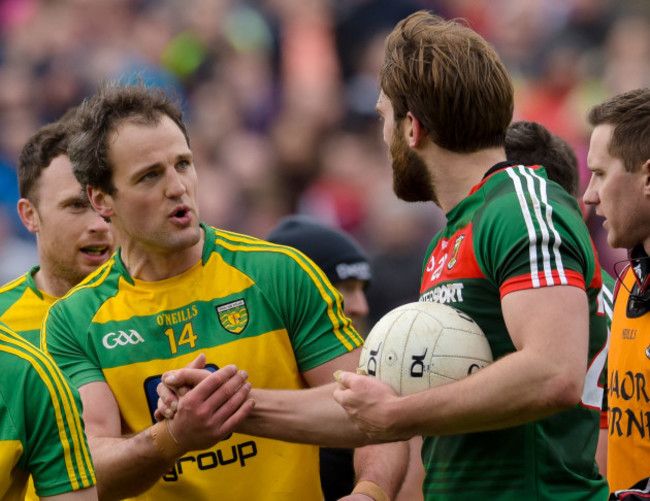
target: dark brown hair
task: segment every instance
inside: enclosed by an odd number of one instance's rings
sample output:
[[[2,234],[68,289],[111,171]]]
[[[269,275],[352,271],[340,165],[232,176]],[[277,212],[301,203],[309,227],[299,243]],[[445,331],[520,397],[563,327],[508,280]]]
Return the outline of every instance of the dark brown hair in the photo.
[[[18,161],[18,180],[20,197],[28,199],[37,206],[38,202],[34,189],[43,170],[49,166],[54,159],[60,155],[66,155],[69,141],[70,125],[69,118],[71,113],[67,113],[60,121],[49,124],[43,127],[30,137],[22,149]]]
[[[518,121],[511,124],[508,128],[506,135],[505,148],[507,159],[524,165],[542,165],[545,169],[549,179],[556,182],[565,188],[573,197],[578,197],[579,183],[579,170],[577,158],[573,149],[566,141],[559,136],[553,134],[544,126],[536,122],[526,121]]]
[[[612,137],[608,149],[610,155],[623,161],[624,168],[629,172],[634,172],[650,158],[650,88],[640,88],[619,94],[590,109],[587,116],[589,123],[593,126],[608,124],[614,126]]]
[[[496,53],[482,37],[468,27],[455,20],[447,21],[427,11],[419,11],[400,21],[386,40],[385,57],[379,76],[379,86],[391,102],[396,120],[402,120],[409,111],[418,119],[436,144],[453,152],[468,153],[491,147],[503,146],[507,127],[512,119],[514,105],[513,86],[505,68]]]
[[[112,178],[112,168],[108,159],[108,143],[111,133],[126,121],[144,125],[157,125],[163,116],[168,116],[182,131],[189,147],[189,139],[186,127],[183,121],[181,109],[163,89],[147,87],[143,84],[125,86],[115,83],[106,83],[93,96],[83,101],[78,110],[75,125],[75,130],[68,150],[75,175],[85,191],[87,186],[96,187],[108,194],[113,194],[115,190]]]

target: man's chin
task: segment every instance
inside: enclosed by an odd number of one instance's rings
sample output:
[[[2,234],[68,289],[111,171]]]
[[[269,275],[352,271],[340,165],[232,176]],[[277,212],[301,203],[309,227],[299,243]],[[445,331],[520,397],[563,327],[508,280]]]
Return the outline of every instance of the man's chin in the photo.
[[[431,197],[427,194],[421,193],[415,190],[406,189],[400,186],[393,185],[393,190],[397,198],[406,202],[427,202],[432,201]]]
[[[201,241],[202,231],[201,227],[198,224],[186,227],[173,239],[175,244],[176,250],[184,250],[192,247],[197,244]]]

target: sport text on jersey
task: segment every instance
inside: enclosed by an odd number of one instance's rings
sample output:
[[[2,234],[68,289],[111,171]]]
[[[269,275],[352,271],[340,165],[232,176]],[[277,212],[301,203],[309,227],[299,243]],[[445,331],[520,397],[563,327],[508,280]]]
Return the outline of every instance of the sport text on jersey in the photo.
[[[464,287],[462,283],[452,283],[438,286],[433,289],[428,291],[421,295],[420,300],[421,301],[435,302],[444,304],[447,303],[454,303],[463,302],[462,291]]]

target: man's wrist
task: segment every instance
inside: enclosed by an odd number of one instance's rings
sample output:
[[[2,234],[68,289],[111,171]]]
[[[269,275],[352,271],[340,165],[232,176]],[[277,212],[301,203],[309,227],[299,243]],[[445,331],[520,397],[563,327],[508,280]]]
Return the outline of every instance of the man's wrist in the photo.
[[[371,498],[375,501],[390,501],[389,497],[382,487],[374,482],[366,480],[358,482],[352,492],[352,494],[362,494],[367,496]]]
[[[169,421],[166,419],[159,422],[150,427],[150,434],[155,448],[164,459],[171,460],[175,460],[187,452],[176,440],[169,427]]]

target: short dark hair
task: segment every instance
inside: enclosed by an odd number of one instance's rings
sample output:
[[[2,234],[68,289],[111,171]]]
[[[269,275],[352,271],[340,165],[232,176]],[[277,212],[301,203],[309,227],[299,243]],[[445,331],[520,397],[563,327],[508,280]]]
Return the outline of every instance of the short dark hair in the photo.
[[[578,160],[572,147],[561,137],[553,134],[540,123],[528,121],[518,121],[512,123],[507,130],[505,148],[507,159],[524,165],[542,165],[546,170],[549,179],[556,182],[565,188],[573,197],[578,197],[579,185],[579,173]]]
[[[391,101],[396,121],[403,119],[409,111],[419,120],[435,144],[452,152],[469,153],[486,148],[503,146],[507,127],[512,120],[514,105],[514,92],[511,80],[498,55],[479,34],[456,20],[445,20],[427,11],[419,11],[400,21],[386,40],[385,57],[379,76],[379,87]]]
[[[625,170],[629,172],[635,172],[645,162],[650,158],[650,88],[640,88],[619,94],[590,109],[587,115],[589,123],[593,126],[608,124],[614,126],[612,137],[607,150],[611,156],[622,160]]]
[[[61,120],[44,126],[31,136],[21,150],[18,161],[18,180],[20,197],[28,199],[37,206],[38,202],[34,189],[43,170],[49,166],[54,159],[60,155],[66,155],[70,136],[70,117],[73,112],[68,112]]]
[[[181,130],[189,147],[189,137],[183,120],[181,107],[161,88],[148,87],[143,84],[125,85],[111,82],[101,86],[93,96],[84,100],[80,106],[76,116],[74,133],[68,149],[75,176],[85,190],[87,186],[98,188],[108,194],[114,194],[115,188],[112,177],[113,168],[108,161],[108,137],[125,121],[145,125],[157,125],[164,116],[168,116]]]

